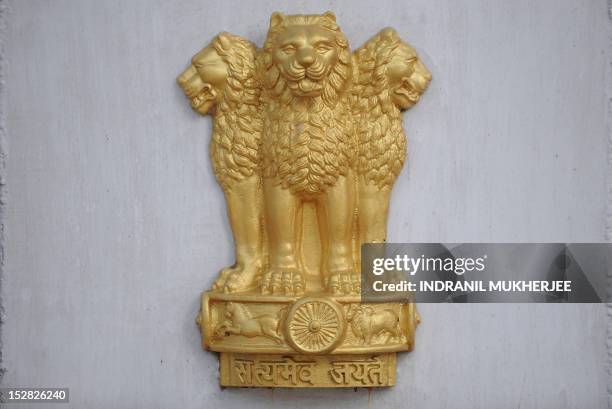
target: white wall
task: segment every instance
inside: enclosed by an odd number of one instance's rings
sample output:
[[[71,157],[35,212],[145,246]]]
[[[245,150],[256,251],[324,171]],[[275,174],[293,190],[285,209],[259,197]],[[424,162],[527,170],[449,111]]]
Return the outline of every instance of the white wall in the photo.
[[[471,242],[604,241],[607,183],[606,75],[609,25],[605,1],[428,1],[276,1],[12,0],[7,17],[3,124],[7,133],[7,202],[4,215],[5,257],[2,292],[4,312],[2,335],[5,373],[2,386],[70,387],[71,408],[322,408],[332,406],[336,408],[605,408],[607,403],[606,305],[420,305],[424,322],[417,331],[417,351],[400,357],[398,385],[390,390],[221,390],[217,385],[217,356],[202,350],[195,322],[200,291],[209,286],[216,271],[232,261],[230,236],[220,189],[216,186],[206,154],[211,122],[192,113],[174,80],[195,52],[220,30],[229,30],[262,44],[271,11],[310,12],[333,10],[354,48],[384,26],[393,26],[416,47],[435,78],[421,103],[405,117],[410,138],[410,159],[393,194],[389,241]]]

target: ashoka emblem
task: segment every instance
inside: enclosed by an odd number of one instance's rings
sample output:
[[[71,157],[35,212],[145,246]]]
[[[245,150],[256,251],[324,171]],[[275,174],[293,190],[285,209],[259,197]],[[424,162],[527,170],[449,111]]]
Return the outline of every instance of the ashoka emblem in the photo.
[[[304,353],[323,353],[332,350],[342,341],[345,330],[345,322],[341,307],[335,302],[327,299],[309,298],[304,298],[296,302],[292,307],[288,314],[286,324],[286,329],[287,339],[293,348]]]

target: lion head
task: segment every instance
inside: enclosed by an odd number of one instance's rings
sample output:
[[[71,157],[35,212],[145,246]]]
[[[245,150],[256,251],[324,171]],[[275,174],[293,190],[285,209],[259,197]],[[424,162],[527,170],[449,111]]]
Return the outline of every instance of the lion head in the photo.
[[[336,23],[336,18],[330,11],[320,15],[283,15],[279,13],[272,14],[268,33],[260,59],[264,77],[262,81],[274,96],[287,100],[295,98],[309,98],[322,97],[326,103],[333,104],[338,100],[338,96],[346,90],[351,74],[351,56],[346,38]]]
[[[210,44],[205,47],[192,58],[191,64],[176,80],[190,100],[192,108],[202,115],[206,115],[216,106],[224,107],[237,105],[238,103],[256,105],[259,97],[259,88],[255,74],[255,59],[256,47],[250,42],[238,36],[227,33],[221,33],[212,40]]]
[[[391,28],[386,28],[371,39],[362,47],[356,51],[355,57],[359,78],[356,86],[357,92],[363,98],[377,97],[384,110],[391,104],[401,110],[409,109],[417,103],[423,93],[427,88],[432,78],[431,73],[420,60],[414,48],[402,41],[397,32]]]

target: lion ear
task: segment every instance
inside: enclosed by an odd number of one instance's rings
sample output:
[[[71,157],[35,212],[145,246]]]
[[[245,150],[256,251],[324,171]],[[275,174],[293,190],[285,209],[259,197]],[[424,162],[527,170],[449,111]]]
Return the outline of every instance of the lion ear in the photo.
[[[334,13],[330,11],[325,11],[327,12],[323,13],[323,16],[331,20],[335,23],[336,21],[336,17]]]
[[[382,36],[399,38],[399,35],[395,29],[391,27],[384,27],[386,28],[382,29],[380,33]]]
[[[226,49],[230,48],[231,44],[231,41],[227,32],[223,32],[218,35],[218,37],[219,41],[224,49]]]
[[[278,12],[273,12],[270,18],[270,29],[272,29],[276,27],[282,23],[285,17],[282,13]]]

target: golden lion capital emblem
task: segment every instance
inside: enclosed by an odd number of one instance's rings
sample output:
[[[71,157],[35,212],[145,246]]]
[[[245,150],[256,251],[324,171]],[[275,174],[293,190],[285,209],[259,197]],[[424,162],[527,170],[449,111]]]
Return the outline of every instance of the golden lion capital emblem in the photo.
[[[391,306],[378,312],[369,307],[360,310],[353,304],[360,294],[360,244],[385,241],[390,193],[406,159],[406,138],[402,124],[402,112],[415,105],[433,78],[415,51],[391,28],[384,29],[353,52],[333,13],[329,12],[318,15],[271,15],[267,36],[261,47],[230,33],[222,32],[192,58],[190,65],[177,79],[195,112],[214,118],[210,152],[214,173],[223,190],[235,244],[235,264],[222,269],[205,299],[198,319],[208,348],[226,352],[243,337],[261,340],[259,350],[276,353],[313,351],[352,348],[345,334],[354,330],[355,348],[381,338],[410,349],[412,336],[400,321],[415,312],[406,305]],[[353,325],[346,325],[348,311],[366,311],[352,319]],[[369,334],[362,323],[380,322]],[[344,386],[362,386],[354,379]],[[251,376],[247,386],[258,386]],[[227,378],[225,385],[241,383]],[[379,331],[389,336],[375,337]]]

